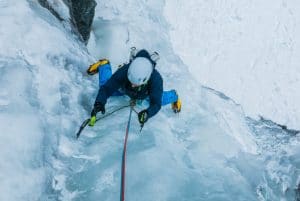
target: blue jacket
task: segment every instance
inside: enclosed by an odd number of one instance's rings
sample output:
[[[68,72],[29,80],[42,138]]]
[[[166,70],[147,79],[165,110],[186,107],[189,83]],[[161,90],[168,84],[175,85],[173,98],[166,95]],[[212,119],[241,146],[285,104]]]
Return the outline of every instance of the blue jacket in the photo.
[[[125,65],[117,70],[112,76],[104,85],[100,87],[96,100],[96,102],[100,102],[105,105],[108,99],[113,93],[118,91],[119,89],[131,98],[134,99],[142,100],[149,97],[150,105],[147,109],[148,116],[149,118],[155,115],[161,108],[162,101],[163,85],[163,81],[161,76],[159,72],[155,69],[153,71],[147,84],[140,87],[135,88],[131,87],[131,84],[127,77],[128,67],[129,69],[129,64],[125,64]]]

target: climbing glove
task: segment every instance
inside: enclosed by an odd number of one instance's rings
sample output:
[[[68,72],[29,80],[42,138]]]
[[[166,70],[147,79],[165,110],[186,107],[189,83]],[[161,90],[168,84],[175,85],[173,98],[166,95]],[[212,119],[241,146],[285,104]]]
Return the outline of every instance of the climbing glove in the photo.
[[[144,124],[148,119],[148,115],[147,110],[144,110],[138,113],[138,119],[140,123],[140,124]]]
[[[100,112],[103,114],[105,113],[105,109],[104,104],[103,104],[100,102],[95,102],[94,107],[91,113],[91,116],[96,116],[97,113]]]
[[[95,102],[94,107],[91,113],[91,118],[89,124],[89,126],[94,126],[94,125],[96,121],[96,115],[99,111],[100,112],[103,114],[105,113],[105,109],[104,105],[100,102]]]

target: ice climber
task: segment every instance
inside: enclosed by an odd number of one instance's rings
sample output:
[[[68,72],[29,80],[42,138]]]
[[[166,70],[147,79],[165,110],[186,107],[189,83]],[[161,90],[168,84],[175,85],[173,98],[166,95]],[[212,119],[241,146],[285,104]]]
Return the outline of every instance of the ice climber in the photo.
[[[160,74],[155,67],[159,56],[156,52],[150,55],[148,51],[144,50],[137,51],[135,48],[131,48],[130,60],[129,63],[121,66],[113,75],[109,61],[105,59],[99,61],[91,65],[87,71],[88,74],[92,75],[99,72],[99,89],[91,115],[90,126],[94,126],[96,119],[96,115],[98,112],[105,113],[105,104],[110,96],[128,95],[133,100],[149,100],[149,106],[147,109],[143,110],[138,113],[138,120],[142,125],[150,118],[157,114],[163,105],[171,104],[171,107],[176,114],[181,111],[181,102],[176,91],[175,90],[163,91],[163,80]]]

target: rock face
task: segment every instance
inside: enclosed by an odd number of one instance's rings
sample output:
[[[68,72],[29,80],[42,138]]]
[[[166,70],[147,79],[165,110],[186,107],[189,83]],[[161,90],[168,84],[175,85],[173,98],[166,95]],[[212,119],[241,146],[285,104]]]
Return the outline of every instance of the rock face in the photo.
[[[63,21],[63,17],[62,19],[61,17],[58,13],[51,5],[47,0],[38,0],[38,1],[40,4],[41,5],[49,10],[55,17],[61,21]]]
[[[69,4],[70,12],[72,19],[77,28],[78,31],[82,37],[83,41],[87,43],[90,36],[90,33],[93,20],[95,12],[95,8],[97,4],[95,0],[68,0]]]
[[[71,18],[71,22],[73,23],[75,30],[79,35],[79,37],[83,40],[86,45],[88,41],[89,40],[91,28],[95,12],[95,8],[97,4],[95,0],[63,0],[63,1],[69,8],[69,10]],[[63,19],[51,4],[52,3],[47,0],[38,0],[41,5],[46,8],[55,16],[61,21],[63,21]]]

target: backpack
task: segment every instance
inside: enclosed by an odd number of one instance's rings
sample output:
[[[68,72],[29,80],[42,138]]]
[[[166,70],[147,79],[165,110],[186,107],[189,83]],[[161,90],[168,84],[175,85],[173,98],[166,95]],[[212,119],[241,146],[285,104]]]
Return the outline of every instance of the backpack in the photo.
[[[145,49],[139,50],[138,51],[136,47],[132,47],[130,48],[130,52],[129,63],[130,63],[137,57],[144,57],[149,59],[153,66],[154,67],[156,66],[157,62],[160,58],[158,53],[156,51],[151,54],[146,50]]]

